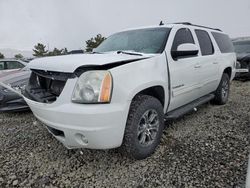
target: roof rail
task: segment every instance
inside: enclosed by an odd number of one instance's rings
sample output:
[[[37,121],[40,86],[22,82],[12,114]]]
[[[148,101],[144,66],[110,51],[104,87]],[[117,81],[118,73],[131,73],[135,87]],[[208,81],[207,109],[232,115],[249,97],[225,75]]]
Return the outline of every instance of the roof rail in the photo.
[[[172,23],[174,24],[178,24],[189,25],[203,28],[215,30],[219,31],[223,31],[217,28],[213,28],[199,25],[196,25],[189,22],[178,22],[176,23]]]

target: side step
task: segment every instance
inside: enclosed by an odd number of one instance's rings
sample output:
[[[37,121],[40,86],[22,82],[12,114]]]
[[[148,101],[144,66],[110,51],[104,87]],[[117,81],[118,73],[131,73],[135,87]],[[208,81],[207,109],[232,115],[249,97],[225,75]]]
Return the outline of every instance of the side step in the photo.
[[[190,103],[178,108],[177,109],[172,111],[165,114],[165,120],[171,120],[179,118],[179,117],[184,115],[185,114],[194,110],[195,108],[196,107],[206,103],[213,99],[215,97],[214,94],[211,94],[204,96]]]

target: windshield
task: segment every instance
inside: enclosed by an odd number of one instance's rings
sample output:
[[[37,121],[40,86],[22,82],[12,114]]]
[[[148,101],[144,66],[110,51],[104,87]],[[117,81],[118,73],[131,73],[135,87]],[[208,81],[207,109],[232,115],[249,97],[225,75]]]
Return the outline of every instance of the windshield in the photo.
[[[243,41],[239,42],[233,42],[235,49],[236,53],[250,53],[250,41]]]
[[[99,47],[95,49],[95,52],[100,53],[114,51],[133,51],[143,53],[162,53],[165,47],[166,43],[170,30],[170,28],[151,28],[149,29],[143,29],[127,31],[114,34],[109,37],[102,43],[101,43]]]

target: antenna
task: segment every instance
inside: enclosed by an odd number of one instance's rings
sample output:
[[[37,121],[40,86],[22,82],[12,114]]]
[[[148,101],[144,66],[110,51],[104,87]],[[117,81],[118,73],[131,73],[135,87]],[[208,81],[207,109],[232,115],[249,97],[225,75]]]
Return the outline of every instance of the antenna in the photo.
[[[164,25],[163,21],[161,21],[159,25],[160,26]]]

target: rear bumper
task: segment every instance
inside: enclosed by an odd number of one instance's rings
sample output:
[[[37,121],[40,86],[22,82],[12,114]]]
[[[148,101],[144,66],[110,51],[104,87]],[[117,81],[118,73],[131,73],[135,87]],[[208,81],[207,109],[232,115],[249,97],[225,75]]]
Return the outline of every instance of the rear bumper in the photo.
[[[240,69],[236,69],[236,73],[249,73],[249,70],[245,68],[246,69],[244,69],[238,68]]]
[[[236,69],[235,79],[236,78],[250,78],[250,73],[248,69]]]
[[[242,63],[237,61],[236,69],[236,73],[235,78],[250,78],[250,66],[248,64],[244,64],[244,62]]]
[[[124,106],[116,104],[99,104],[91,105],[75,104],[70,102],[66,103],[55,102],[51,104],[38,103],[29,99],[25,98],[26,103],[27,102],[35,116],[42,122],[45,124],[51,134],[52,133],[55,137],[55,138],[64,144],[64,146],[70,149],[75,148],[105,149],[115,148],[120,146],[122,143],[124,131],[125,128],[128,110],[127,106]]]

